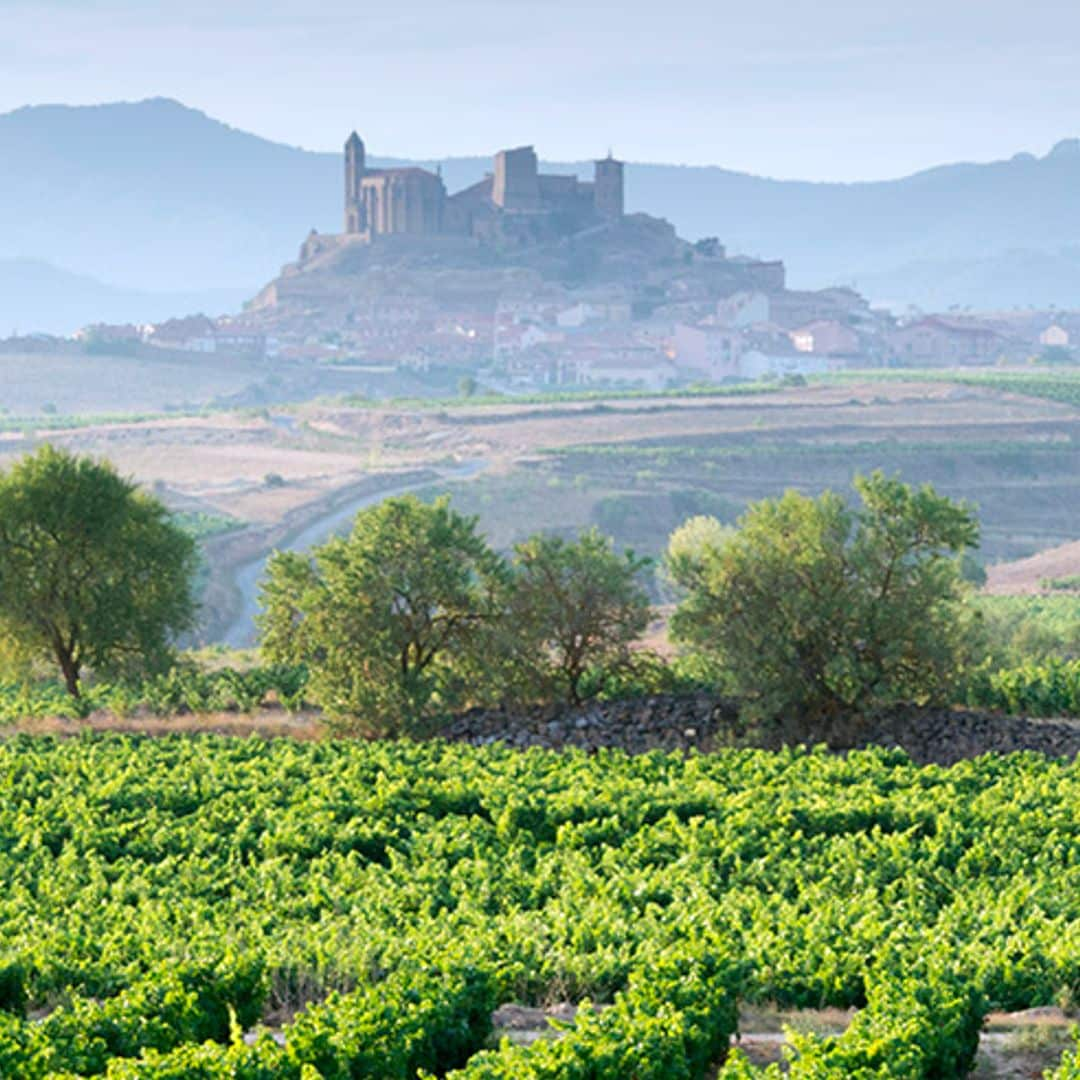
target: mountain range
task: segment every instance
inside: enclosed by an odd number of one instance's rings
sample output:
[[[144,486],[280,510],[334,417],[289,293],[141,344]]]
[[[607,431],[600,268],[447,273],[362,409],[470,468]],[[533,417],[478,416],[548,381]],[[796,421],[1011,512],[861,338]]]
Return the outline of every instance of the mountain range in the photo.
[[[153,319],[193,309],[226,310],[253,293],[291,259],[310,228],[333,232],[340,228],[342,171],[340,155],[307,151],[261,139],[166,98],[95,106],[31,106],[0,116],[0,335],[9,329],[67,331],[94,319]],[[670,219],[688,239],[717,235],[731,251],[785,260],[793,288],[851,284],[894,309],[914,304],[932,307],[1080,306],[1080,140],[1068,139],[1042,158],[1027,154],[992,163],[946,165],[893,181],[840,184],[767,179],[716,167],[629,163],[627,170],[627,206]],[[372,164],[439,165],[451,192],[482,177],[491,166],[488,158],[407,161],[372,156]],[[548,169],[591,175],[591,162],[555,162]]]

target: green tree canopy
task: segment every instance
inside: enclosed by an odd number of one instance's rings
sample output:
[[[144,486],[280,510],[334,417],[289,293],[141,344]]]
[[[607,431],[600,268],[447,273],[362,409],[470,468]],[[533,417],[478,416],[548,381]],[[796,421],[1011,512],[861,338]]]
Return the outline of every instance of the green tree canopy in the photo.
[[[1057,345],[1052,345],[1046,347],[1037,358],[1039,363],[1050,365],[1070,365],[1076,363],[1076,358],[1073,352],[1068,348]]]
[[[905,701],[940,701],[964,665],[971,641],[959,564],[961,554],[978,543],[978,524],[971,508],[939,495],[929,485],[918,490],[877,473],[854,481],[861,505],[855,509],[833,491],[812,499],[795,492],[751,505],[731,534],[696,525],[693,538],[675,534],[667,556],[668,571],[686,593],[671,622],[674,639],[716,656],[730,677],[734,688],[760,717],[815,723],[840,719],[883,704]]]
[[[477,649],[503,608],[506,566],[476,531],[476,519],[453,512],[445,498],[430,505],[408,496],[391,498],[358,514],[349,537],[333,539],[308,555],[279,552],[272,557],[262,586],[261,647],[269,661],[308,664],[313,694],[330,716],[371,734],[399,734],[422,730],[433,718],[470,700],[470,675],[477,670]]]
[[[169,513],[160,502],[117,474],[111,465],[46,446],[0,474],[0,636],[14,642],[29,655],[48,656],[59,665],[69,692],[77,697],[84,668],[110,673],[159,668],[168,661],[171,636],[192,626],[194,614],[192,583],[196,562],[195,542],[171,521]]]
[[[583,677],[590,671],[616,669],[630,661],[630,648],[647,627],[651,611],[648,596],[640,583],[640,575],[650,562],[631,553],[616,554],[610,539],[593,528],[572,542],[553,535],[536,535],[515,548],[510,616],[506,626],[514,662],[522,672],[531,673],[539,690],[546,695],[554,694],[576,704],[581,701]]]

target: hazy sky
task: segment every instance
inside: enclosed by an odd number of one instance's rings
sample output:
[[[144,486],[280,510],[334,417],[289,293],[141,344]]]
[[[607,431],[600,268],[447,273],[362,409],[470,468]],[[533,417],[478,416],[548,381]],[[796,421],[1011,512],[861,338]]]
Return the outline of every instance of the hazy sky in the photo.
[[[337,149],[350,128],[357,127],[374,153],[431,157],[490,152],[500,146],[532,141],[548,159],[592,158],[611,147],[625,159],[715,164],[772,176],[830,179],[882,178],[949,161],[998,159],[1023,149],[1042,154],[1060,138],[1080,134],[1080,5],[1072,0],[657,0],[548,0],[544,4],[511,0],[184,0],[0,0],[0,112],[33,103],[86,103],[167,95],[268,138],[316,149]]]

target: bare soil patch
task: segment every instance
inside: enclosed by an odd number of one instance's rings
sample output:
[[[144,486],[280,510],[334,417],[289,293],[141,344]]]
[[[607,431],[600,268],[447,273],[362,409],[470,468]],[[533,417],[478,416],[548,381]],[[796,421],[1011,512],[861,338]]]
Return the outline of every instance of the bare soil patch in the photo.
[[[96,713],[85,719],[71,719],[60,717],[31,718],[19,722],[14,729],[23,734],[73,737],[85,732],[129,734],[155,737],[198,734],[236,737],[285,738],[308,740],[324,737],[326,732],[319,713],[311,712],[289,714],[284,709],[268,708],[247,715],[230,712],[158,716],[137,712],[127,717],[106,713]]]
[[[1074,577],[1080,575],[1080,539],[1047,550],[1025,559],[1000,564],[989,568],[985,589],[988,593],[1004,595],[1044,594],[1049,591],[1041,585],[1045,580]]]
[[[971,1080],[1035,1080],[1058,1063],[1065,1049],[1071,1044],[1071,1020],[1058,1008],[1043,1008],[1014,1013],[993,1013],[987,1018]],[[847,1030],[856,1010],[825,1009],[789,1010],[744,1004],[740,1009],[740,1031],[732,1043],[757,1068],[777,1063],[785,1074],[790,1070],[784,1049],[788,1046],[788,1029],[821,1037],[839,1037]],[[493,1013],[494,1042],[504,1037],[524,1046],[541,1039],[560,1037],[560,1026],[574,1023],[577,1006],[564,1002],[544,1008],[506,1004]]]

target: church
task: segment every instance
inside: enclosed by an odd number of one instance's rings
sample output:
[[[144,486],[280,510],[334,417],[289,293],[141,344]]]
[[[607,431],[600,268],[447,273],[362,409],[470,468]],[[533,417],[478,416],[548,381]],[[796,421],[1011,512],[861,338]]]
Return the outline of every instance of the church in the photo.
[[[345,143],[345,234],[369,241],[381,236],[414,236],[455,235],[481,240],[527,243],[573,234],[589,227],[621,219],[624,213],[624,165],[610,155],[595,162],[594,178],[590,183],[573,175],[540,173],[537,155],[532,145],[501,151],[495,156],[493,172],[477,183],[450,196],[439,174],[417,167],[376,169],[367,167],[365,145],[355,131]]]

